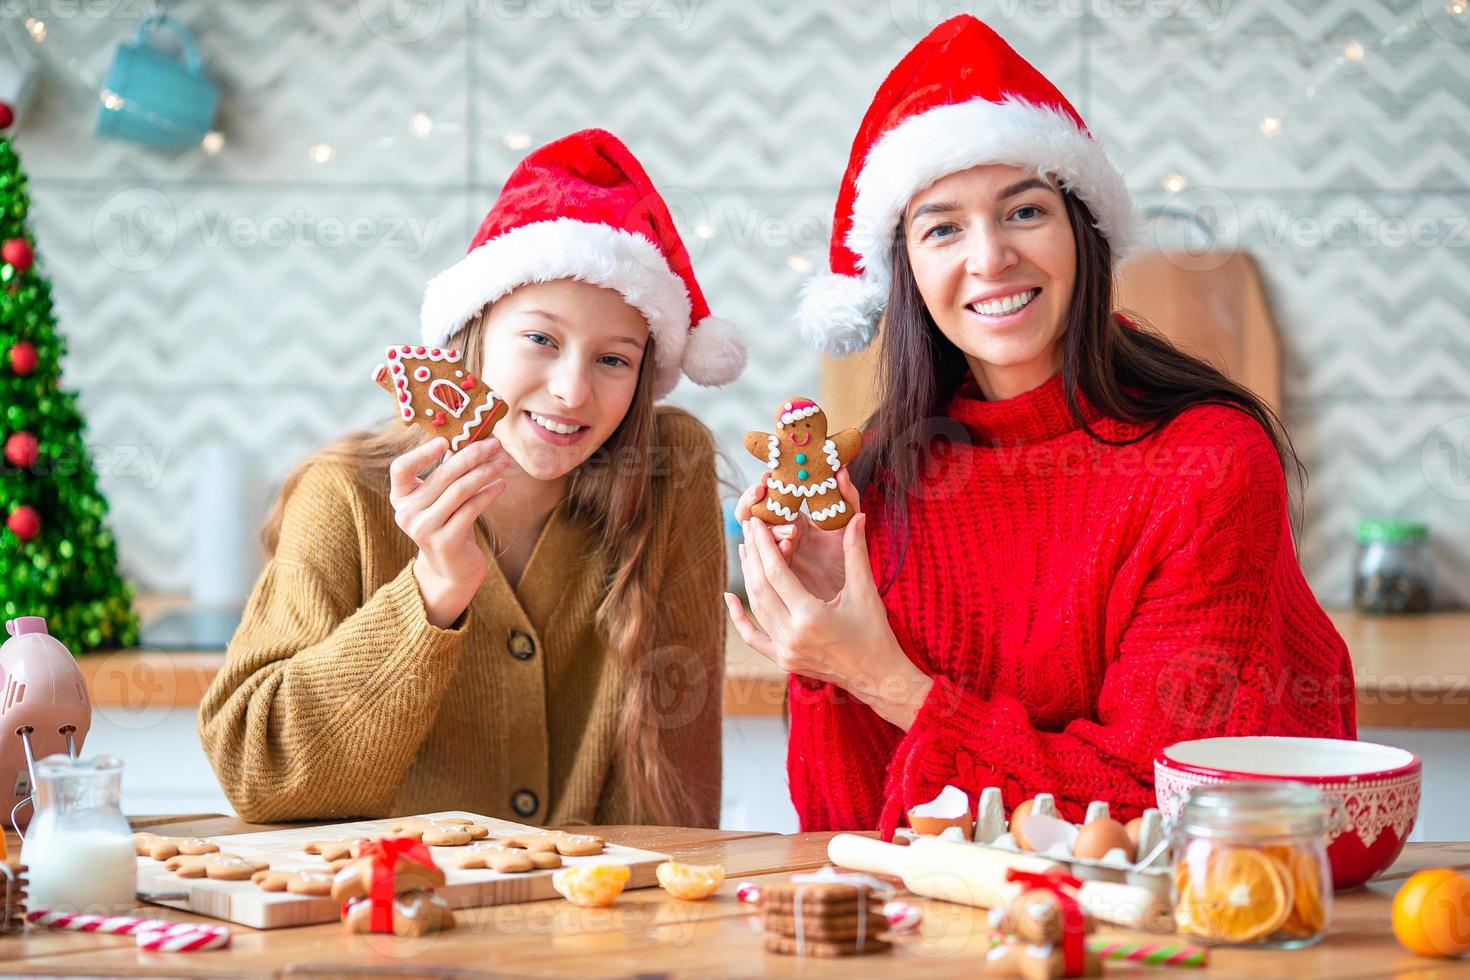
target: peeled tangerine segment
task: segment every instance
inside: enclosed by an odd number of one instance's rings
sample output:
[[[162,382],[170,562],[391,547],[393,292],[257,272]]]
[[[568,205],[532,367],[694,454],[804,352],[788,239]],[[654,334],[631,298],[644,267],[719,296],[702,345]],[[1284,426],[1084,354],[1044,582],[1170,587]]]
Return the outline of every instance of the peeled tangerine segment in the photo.
[[[692,901],[706,898],[722,885],[725,875],[723,867],[716,865],[702,866],[681,864],[670,861],[658,865],[656,873],[659,884],[675,898]]]
[[[575,905],[586,907],[607,907],[620,894],[630,877],[631,872],[629,866],[618,864],[565,866],[552,875],[552,884],[556,891]]]

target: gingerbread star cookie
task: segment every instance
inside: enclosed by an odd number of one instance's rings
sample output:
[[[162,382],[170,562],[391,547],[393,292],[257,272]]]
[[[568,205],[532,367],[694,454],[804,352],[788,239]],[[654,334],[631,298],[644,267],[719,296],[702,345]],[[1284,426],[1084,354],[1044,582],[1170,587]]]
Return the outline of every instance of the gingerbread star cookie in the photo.
[[[371,379],[395,397],[399,416],[405,425],[418,424],[432,436],[444,436],[452,453],[490,434],[492,427],[509,412],[506,403],[480,379],[467,371],[460,350],[408,345],[387,347],[385,361],[374,369]]]

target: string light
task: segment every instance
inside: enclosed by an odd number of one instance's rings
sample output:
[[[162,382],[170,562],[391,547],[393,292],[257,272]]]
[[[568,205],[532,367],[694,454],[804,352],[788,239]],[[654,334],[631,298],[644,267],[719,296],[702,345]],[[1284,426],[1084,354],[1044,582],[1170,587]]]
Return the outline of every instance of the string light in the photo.
[[[713,226],[702,222],[693,229],[695,235],[700,238],[707,240],[715,236],[715,230]]]
[[[796,272],[805,274],[811,271],[813,267],[812,263],[807,259],[799,255],[792,254],[787,257],[787,265]]]
[[[102,105],[109,111],[119,111],[125,106],[125,101],[117,94],[104,88],[100,93]]]
[[[47,35],[47,31],[45,22],[32,16],[26,20],[25,25],[30,35],[36,43],[40,43],[44,41]]]
[[[1344,56],[1349,60],[1354,61],[1358,61],[1362,60],[1365,54],[1365,50],[1362,44],[1357,41],[1352,41],[1346,47],[1344,51]]]
[[[421,140],[427,139],[431,134],[434,128],[434,122],[426,113],[418,112],[413,115],[410,120],[410,129],[415,137]]]
[[[1162,187],[1171,193],[1178,193],[1184,190],[1188,185],[1188,181],[1184,176],[1177,173],[1172,173],[1163,180]]]
[[[219,154],[223,148],[225,143],[224,133],[217,131],[211,131],[205,135],[201,141],[201,146],[205,153],[211,156],[215,156]]]
[[[1266,117],[1259,125],[1260,130],[1263,135],[1270,137],[1277,135],[1280,131],[1281,127],[1281,120],[1276,117]]]
[[[521,150],[525,149],[531,145],[531,138],[529,134],[521,133],[508,133],[503,139],[504,144],[509,148],[515,150]]]
[[[326,143],[320,143],[311,147],[308,152],[309,158],[319,164],[324,164],[329,162],[336,156],[336,151],[334,147]]]

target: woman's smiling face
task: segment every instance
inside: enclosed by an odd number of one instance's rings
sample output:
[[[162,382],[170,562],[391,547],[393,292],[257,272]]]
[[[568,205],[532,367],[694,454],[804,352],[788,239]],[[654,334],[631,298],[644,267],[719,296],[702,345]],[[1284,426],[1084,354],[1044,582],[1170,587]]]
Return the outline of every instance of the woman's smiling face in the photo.
[[[510,412],[494,430],[507,452],[526,473],[540,480],[558,480],[580,465],[617,430],[634,398],[649,336],[644,317],[615,291],[570,279],[523,285],[491,304],[485,316],[482,372],[485,382],[505,400]]]
[[[939,331],[964,353],[983,392],[991,399],[1009,398],[1035,387],[1054,374],[1060,363],[1060,345],[1076,274],[1075,242],[1062,197],[1054,185],[1019,167],[992,163],[948,175],[914,196],[904,217],[905,246],[916,285]]]

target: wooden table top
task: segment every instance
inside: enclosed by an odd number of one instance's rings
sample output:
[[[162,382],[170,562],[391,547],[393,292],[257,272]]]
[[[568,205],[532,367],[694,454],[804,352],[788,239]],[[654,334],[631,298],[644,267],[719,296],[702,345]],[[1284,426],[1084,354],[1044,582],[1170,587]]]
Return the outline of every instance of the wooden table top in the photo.
[[[0,972],[51,975],[278,977],[287,974],[432,975],[436,977],[571,976],[581,977],[798,975],[824,977],[883,976],[974,977],[989,946],[986,911],[906,895],[925,915],[920,933],[898,939],[892,952],[835,960],[804,959],[765,953],[756,911],[734,898],[739,881],[775,881],[824,864],[828,833],[785,835],[669,828],[607,827],[595,832],[624,844],[663,852],[682,862],[723,864],[728,880],[717,894],[700,903],[675,901],[658,887],[625,892],[609,910],[579,909],[560,899],[456,912],[455,930],[414,940],[345,934],[337,923],[263,932],[235,926],[229,949],[185,954],[141,953],[128,937],[40,931],[0,939]],[[1402,950],[1390,934],[1389,911],[1394,891],[1413,871],[1442,865],[1470,871],[1470,843],[1410,844],[1390,871],[1371,885],[1337,895],[1329,936],[1314,947],[1293,951],[1212,949],[1208,972],[1219,976],[1357,977],[1470,975],[1470,962],[1428,961]],[[270,829],[223,816],[172,817],[134,819],[134,826],[175,835],[216,835]],[[1109,974],[1200,976],[1192,970],[1167,971],[1130,964],[1109,964]],[[1172,937],[1099,931],[1099,937],[1173,941]],[[172,919],[201,919],[175,910],[157,910]]]

